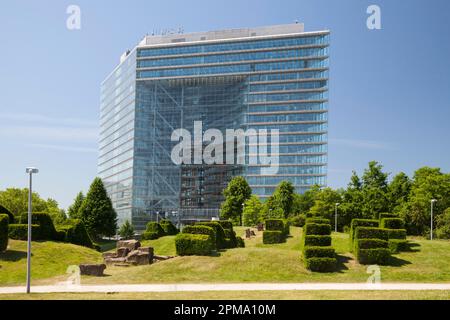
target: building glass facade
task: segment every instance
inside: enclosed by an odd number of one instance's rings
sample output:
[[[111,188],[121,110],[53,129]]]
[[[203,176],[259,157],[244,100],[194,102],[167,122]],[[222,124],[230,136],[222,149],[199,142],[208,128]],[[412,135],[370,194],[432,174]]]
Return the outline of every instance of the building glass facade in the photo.
[[[244,175],[255,193],[263,199],[271,195],[277,185],[284,180],[292,181],[298,193],[302,193],[313,185],[326,186],[328,101],[328,61],[329,31],[303,32],[303,25],[296,24],[258,29],[240,29],[229,32],[147,37],[131,52],[102,85],[99,174],[105,183],[122,223],[127,218],[139,229],[143,229],[147,221],[155,219],[157,213],[189,219],[207,219],[218,214],[223,189],[233,176]],[[194,121],[202,121],[202,130],[217,129],[225,133],[225,129],[279,129],[279,171],[275,174],[262,175],[260,164],[250,165],[248,159],[250,148],[246,147],[246,164],[174,164],[171,158],[171,150],[177,142],[171,141],[172,132],[180,127],[194,133]]]

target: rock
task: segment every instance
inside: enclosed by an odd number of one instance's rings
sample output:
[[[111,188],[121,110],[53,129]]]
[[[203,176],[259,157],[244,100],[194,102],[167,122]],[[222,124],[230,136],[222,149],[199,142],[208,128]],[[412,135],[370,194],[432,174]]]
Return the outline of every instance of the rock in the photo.
[[[260,231],[264,231],[264,225],[261,223],[259,223],[257,227],[257,230]]]
[[[104,259],[104,263],[109,264],[122,263],[126,262],[126,257],[115,257],[111,258],[106,258]]]
[[[124,247],[129,249],[129,251],[132,251],[138,249],[141,245],[141,243],[139,241],[135,240],[122,240],[117,242],[117,249],[124,248]]]
[[[117,254],[115,253],[110,252],[106,252],[102,254],[102,255],[104,259],[115,258],[117,257]]]
[[[80,274],[83,275],[98,276],[96,277],[102,276],[105,274],[103,273],[106,268],[106,265],[104,264],[80,264],[79,266],[80,270]]]
[[[133,250],[135,251],[130,252],[126,259],[126,262],[135,265],[147,265],[151,263],[153,259],[153,254],[143,252],[138,250]]]
[[[250,238],[251,236],[251,234],[250,229],[247,229],[245,230],[246,234],[246,238]]]
[[[162,261],[174,258],[174,256],[161,256],[155,255],[152,257],[156,260],[162,260]]]
[[[127,257],[128,253],[129,255],[130,249],[127,247],[121,247],[116,250],[117,254],[117,257]]]

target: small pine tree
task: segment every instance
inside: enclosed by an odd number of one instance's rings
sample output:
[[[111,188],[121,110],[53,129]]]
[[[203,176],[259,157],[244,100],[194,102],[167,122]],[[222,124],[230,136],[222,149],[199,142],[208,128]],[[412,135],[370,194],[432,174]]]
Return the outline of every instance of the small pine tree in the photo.
[[[129,221],[130,220],[126,220],[124,224],[120,227],[119,234],[123,239],[129,239],[133,238],[134,234],[134,228]]]
[[[80,218],[79,214],[79,210],[85,198],[84,194],[80,191],[75,198],[73,203],[68,209],[68,214],[71,219],[78,219]]]
[[[117,228],[117,215],[108,196],[102,180],[99,178],[95,178],[91,185],[89,190],[79,210],[79,215],[84,224],[89,234],[92,238],[97,239],[103,236],[111,236],[115,235]]]

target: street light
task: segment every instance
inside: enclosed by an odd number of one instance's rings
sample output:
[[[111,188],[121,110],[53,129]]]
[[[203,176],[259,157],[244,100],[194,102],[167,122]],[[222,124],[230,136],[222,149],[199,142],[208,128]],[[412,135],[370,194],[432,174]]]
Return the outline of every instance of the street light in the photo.
[[[336,203],[335,206],[335,232],[337,232],[337,209],[340,204],[341,203]]]
[[[27,271],[26,288],[26,292],[30,294],[31,267],[31,250],[32,228],[31,229],[32,222],[32,175],[33,173],[37,173],[40,171],[36,168],[32,167],[27,167],[25,172],[29,174],[29,184],[28,207],[28,228],[27,251]]]
[[[240,224],[242,227],[242,218],[245,206],[245,204],[243,201],[242,206],[242,211],[240,217]]]
[[[437,200],[435,199],[433,199],[429,202],[431,202],[431,221],[430,219],[431,225],[430,240],[433,240],[433,206],[435,202],[436,204]]]

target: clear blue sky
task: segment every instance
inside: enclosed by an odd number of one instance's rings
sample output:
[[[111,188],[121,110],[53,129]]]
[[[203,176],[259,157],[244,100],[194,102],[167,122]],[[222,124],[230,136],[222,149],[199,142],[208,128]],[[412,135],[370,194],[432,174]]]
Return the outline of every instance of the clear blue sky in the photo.
[[[62,207],[67,207],[80,189],[86,191],[96,174],[97,152],[97,129],[100,83],[115,66],[123,51],[134,46],[146,34],[157,28],[184,27],[185,32],[291,23],[296,19],[304,23],[307,31],[328,29],[332,30],[329,141],[329,185],[333,187],[346,186],[353,168],[360,172],[371,159],[381,161],[388,172],[404,171],[409,174],[419,167],[425,165],[441,167],[446,172],[450,172],[450,40],[450,0],[411,1],[353,0],[235,1],[170,1],[14,1],[1,1],[0,8],[0,188],[26,186],[25,166],[33,164],[42,170],[35,180],[35,188],[42,196],[55,198]],[[71,4],[79,5],[82,13],[81,31],[69,31],[66,27],[66,7]],[[366,9],[371,4],[380,5],[382,15],[382,30],[368,30],[366,26]]]

